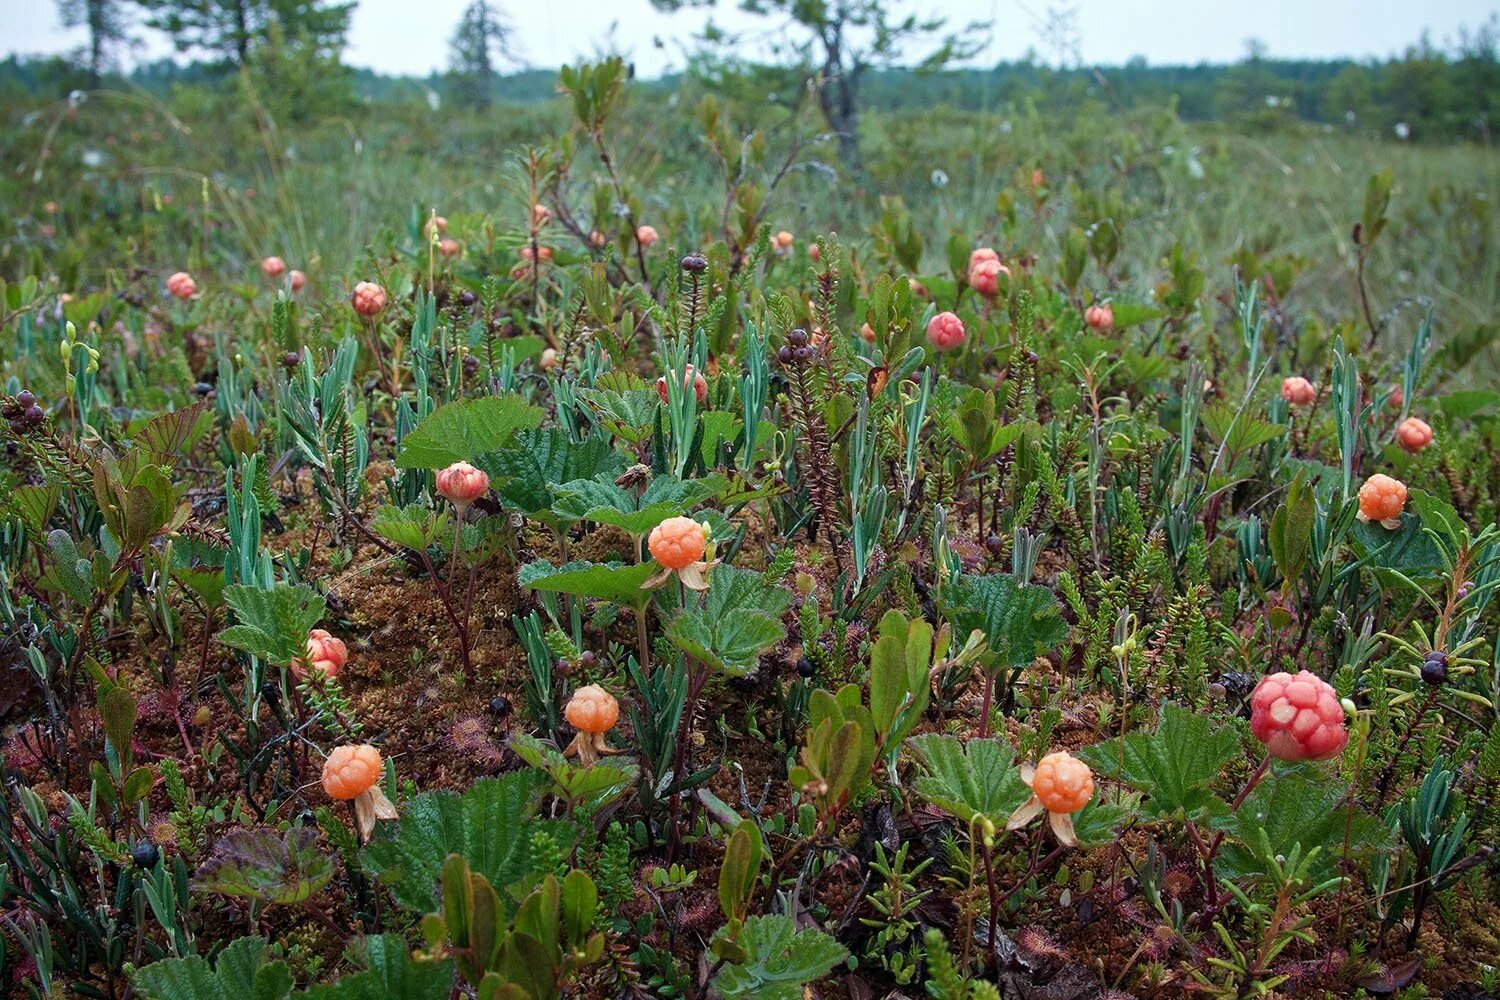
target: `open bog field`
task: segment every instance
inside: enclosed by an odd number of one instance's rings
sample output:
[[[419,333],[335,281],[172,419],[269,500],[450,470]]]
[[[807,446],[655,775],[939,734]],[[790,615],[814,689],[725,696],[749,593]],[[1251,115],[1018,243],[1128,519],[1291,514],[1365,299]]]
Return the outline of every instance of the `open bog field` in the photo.
[[[862,115],[856,166],[812,111],[694,82],[639,82],[611,58],[564,70],[557,98],[474,110],[388,98],[310,117],[261,86],[219,93],[112,88],[10,102],[0,113],[0,870],[0,996],[120,998],[866,998],[1493,997],[1500,982],[1500,659],[1500,384],[1500,157],[1483,144],[1418,142],[1314,123],[1187,122],[1167,106],[877,110]]]

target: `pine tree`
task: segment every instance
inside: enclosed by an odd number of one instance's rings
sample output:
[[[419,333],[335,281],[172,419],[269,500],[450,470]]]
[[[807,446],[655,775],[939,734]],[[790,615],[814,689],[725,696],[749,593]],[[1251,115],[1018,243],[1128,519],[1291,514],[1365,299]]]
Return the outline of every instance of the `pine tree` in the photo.
[[[516,59],[512,45],[512,28],[501,12],[488,0],[473,0],[465,10],[450,42],[451,91],[457,102],[486,109],[492,101],[497,62]]]
[[[119,46],[129,40],[129,20],[125,13],[123,0],[60,0],[58,5],[61,22],[65,27],[86,26],[89,36],[86,52],[91,86],[97,86],[103,73],[113,65],[112,53]]]
[[[343,48],[354,0],[330,3],[323,0],[139,0],[151,15],[146,24],[169,34],[178,52],[194,51],[218,57],[236,69],[249,65],[253,49],[266,40],[274,29],[289,42],[293,42],[315,57],[337,56]]]
[[[771,52],[791,64],[814,86],[823,117],[838,140],[841,157],[849,170],[859,170],[858,136],[861,86],[869,70],[914,60],[917,70],[933,71],[979,52],[987,38],[981,21],[951,30],[946,17],[912,12],[899,0],[742,0],[739,8],[746,12],[779,19],[782,23],[772,34]],[[717,51],[733,53],[742,43],[741,37],[718,30],[705,35],[705,43]],[[700,0],[650,0],[656,9],[670,12],[706,5]]]

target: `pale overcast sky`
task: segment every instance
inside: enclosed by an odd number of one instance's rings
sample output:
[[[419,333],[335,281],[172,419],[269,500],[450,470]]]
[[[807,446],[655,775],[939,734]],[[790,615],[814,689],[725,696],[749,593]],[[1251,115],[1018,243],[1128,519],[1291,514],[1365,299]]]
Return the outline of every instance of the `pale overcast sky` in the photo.
[[[1397,54],[1427,30],[1439,45],[1456,39],[1460,27],[1476,28],[1500,10],[1500,0],[1218,0],[920,0],[916,9],[947,15],[955,24],[979,19],[993,24],[991,44],[974,60],[981,65],[1019,56],[1032,48],[1052,62],[1057,53],[1044,28],[1049,8],[1072,8],[1071,23],[1082,61],[1089,64],[1119,64],[1139,54],[1154,64],[1234,61],[1244,55],[1247,39],[1260,39],[1272,57],[1381,57]],[[550,0],[501,3],[513,23],[529,66],[548,67],[607,50],[618,50],[634,59],[643,76],[682,66],[684,46],[712,15],[698,10],[671,15],[656,12],[647,0]],[[346,61],[390,73],[422,74],[447,65],[447,40],[467,0],[360,0],[354,12]],[[81,43],[83,32],[63,30],[51,0],[0,0],[0,53],[62,52]],[[714,19],[725,28],[763,32],[773,22],[738,13],[732,0],[721,0]],[[141,32],[148,39],[135,58],[154,57],[171,51],[155,33]]]

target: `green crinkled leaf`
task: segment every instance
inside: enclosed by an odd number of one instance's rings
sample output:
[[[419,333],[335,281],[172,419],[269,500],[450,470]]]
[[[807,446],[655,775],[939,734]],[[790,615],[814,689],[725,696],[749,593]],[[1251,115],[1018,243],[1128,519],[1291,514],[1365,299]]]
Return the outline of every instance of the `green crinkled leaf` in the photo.
[[[231,942],[219,955],[215,967],[198,956],[158,961],[135,971],[132,981],[141,996],[149,1000],[281,1000],[289,995],[294,985],[293,977],[284,962],[267,960],[267,942],[261,937],[244,937]]]
[[[605,474],[591,479],[575,480],[558,487],[553,511],[568,521],[587,520],[618,527],[634,536],[642,536],[669,517],[686,514],[705,501],[721,496],[727,487],[726,479],[718,475],[684,481],[670,475],[659,475],[653,479],[638,499],[634,493],[615,485],[613,475]]]
[[[739,610],[728,616],[719,616],[706,609],[694,609],[680,614],[669,623],[666,630],[667,637],[682,651],[716,671],[732,676],[745,676],[756,670],[760,653],[781,640],[786,634],[780,622],[751,610]]]
[[[420,914],[438,910],[437,887],[444,859],[452,852],[464,856],[474,871],[501,889],[536,871],[531,840],[540,831],[549,834],[566,850],[575,838],[570,823],[535,819],[536,791],[540,775],[532,771],[518,771],[495,778],[480,780],[461,796],[447,791],[424,793],[405,803],[394,838],[374,840],[362,854],[364,865],[392,894],[403,907]]]
[[[440,469],[459,461],[473,462],[478,456],[503,448],[517,432],[538,427],[543,417],[541,409],[526,402],[519,395],[497,395],[453,401],[437,408],[404,437],[397,461],[398,468]]]
[[[305,653],[307,634],[324,616],[327,600],[307,586],[279,583],[269,590],[252,586],[238,585],[225,588],[223,596],[238,618],[238,624],[220,632],[218,638],[225,644],[258,657],[273,665],[285,666]]]
[[[1412,489],[1409,493],[1409,507],[1420,519],[1423,527],[1437,534],[1453,550],[1460,549],[1467,534],[1467,526],[1452,504],[1424,490]]]
[[[453,988],[454,964],[450,958],[437,961],[416,961],[411,956],[411,951],[404,938],[397,933],[366,937],[364,945],[369,961],[365,971],[345,976],[331,984],[313,986],[301,995],[309,1000],[446,1000]]]
[[[518,578],[520,585],[529,589],[568,594],[607,601],[632,608],[644,607],[650,599],[651,591],[642,589],[642,585],[658,568],[652,563],[631,564],[611,563],[607,564],[578,561],[557,568],[545,560],[526,564],[521,568]]]
[[[371,521],[371,529],[377,534],[396,545],[420,551],[426,549],[439,540],[452,534],[447,511],[435,512],[420,504],[412,504],[402,508],[387,504],[378,509]]]
[[[555,427],[521,433],[509,447],[476,457],[475,464],[491,476],[493,486],[507,506],[534,517],[549,515],[562,485],[577,480],[617,476],[624,470],[625,462],[602,437],[595,436],[580,442],[574,442],[566,431]]]
[[[510,740],[510,747],[526,762],[547,773],[552,780],[554,794],[584,808],[586,814],[591,814],[622,796],[640,776],[640,766],[630,761],[619,758],[601,759],[587,766],[571,762],[553,746],[525,733],[517,733]]]
[[[963,744],[957,737],[929,732],[907,741],[916,753],[925,774],[915,780],[913,786],[920,796],[967,824],[980,817],[987,818],[998,827],[1003,825],[1012,813],[1030,797],[1032,791],[1021,778],[1010,745],[996,738],[974,738]]]
[[[1204,407],[1201,416],[1202,426],[1213,440],[1223,444],[1230,453],[1239,454],[1284,435],[1289,431],[1287,425],[1272,423],[1240,411],[1237,407],[1225,404]]]
[[[1413,511],[1405,511],[1400,517],[1400,526],[1393,531],[1376,522],[1356,521],[1349,533],[1356,551],[1374,570],[1393,570],[1412,578],[1429,578],[1443,572],[1443,563],[1435,543],[1423,530],[1423,518]]]
[[[762,1000],[802,1000],[802,986],[828,974],[832,968],[848,957],[848,951],[828,934],[812,928],[797,930],[790,918],[781,915],[751,917],[744,923],[736,941],[748,955],[746,962],[725,965],[713,981],[714,989],[725,998],[752,997]]]
[[[649,436],[660,399],[654,389],[639,388],[622,390],[599,388],[579,388],[576,395],[588,404],[606,430],[632,445],[638,444]]]
[[[267,828],[233,829],[216,841],[209,857],[197,870],[192,884],[196,890],[281,905],[296,905],[304,902],[331,880],[334,868],[332,857],[317,849],[317,832],[305,827],[296,827],[281,833]]]
[[[1146,808],[1155,815],[1182,813],[1191,816],[1207,813],[1222,813],[1226,807],[1208,788],[1240,748],[1234,729],[1215,724],[1209,716],[1196,714],[1174,704],[1166,704],[1155,732],[1139,731],[1079,750],[1078,755],[1099,773],[1121,781],[1147,795]]]
[[[1095,797],[1081,810],[1073,816],[1074,832],[1081,847],[1101,847],[1114,842],[1117,838],[1117,830],[1126,820],[1137,812],[1139,796],[1132,794],[1123,802],[1108,804],[1101,802],[1096,791]]]
[[[735,612],[750,611],[772,619],[779,619],[791,605],[791,594],[784,588],[767,585],[763,574],[728,566],[719,566],[710,573],[710,587],[705,604],[706,611],[714,617],[725,617]]]
[[[1068,637],[1068,626],[1061,616],[1056,599],[1049,589],[1041,585],[1018,584],[1008,575],[999,574],[987,576],[962,576],[955,586],[946,589],[943,596],[945,613],[956,625],[958,634],[966,635],[977,628],[987,636],[990,650],[1011,667],[1026,667],[1041,653],[1062,643]]]
[[[785,631],[779,619],[790,605],[790,594],[783,589],[767,585],[762,574],[721,565],[710,574],[710,587],[702,607],[682,612],[668,624],[667,635],[679,649],[717,671],[734,676],[744,676],[754,671],[761,653],[784,637]]]
[[[1231,878],[1266,871],[1260,855],[1258,829],[1266,830],[1272,855],[1288,856],[1299,842],[1305,852],[1316,846],[1321,850],[1313,860],[1312,879],[1332,877],[1342,850],[1347,826],[1351,853],[1360,853],[1385,844],[1391,838],[1390,830],[1374,818],[1346,806],[1347,785],[1341,781],[1330,780],[1308,764],[1279,774],[1268,774],[1234,813],[1218,818],[1213,825],[1228,832],[1230,839],[1224,845],[1215,865],[1221,874]]]

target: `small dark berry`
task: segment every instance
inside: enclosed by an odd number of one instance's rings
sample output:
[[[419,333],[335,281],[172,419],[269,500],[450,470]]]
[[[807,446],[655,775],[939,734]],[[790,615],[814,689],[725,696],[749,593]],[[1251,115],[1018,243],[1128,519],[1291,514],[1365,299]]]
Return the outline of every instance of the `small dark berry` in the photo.
[[[25,409],[22,418],[26,423],[32,426],[40,426],[45,420],[45,414],[39,405],[33,403]]]
[[[799,675],[804,678],[811,678],[815,672],[815,665],[808,656],[801,656],[797,662],[796,668]]]
[[[1457,592],[1457,599],[1460,601],[1467,599],[1473,589],[1473,582],[1466,582],[1460,586]]]
[[[477,301],[477,296],[472,290],[465,290],[459,294],[459,300],[460,304],[466,307],[472,307]]]
[[[809,339],[807,332],[803,329],[799,328],[795,328],[787,334],[787,342],[794,347],[800,347],[806,345]]]
[[[136,867],[142,869],[150,869],[155,867],[160,859],[160,851],[156,845],[147,842],[134,845],[130,850],[131,858]]]
[[[777,358],[783,364],[788,364],[792,361],[793,355],[792,348],[786,345],[782,345],[777,352]]]
[[[193,387],[192,391],[197,395],[204,396],[213,391],[214,387],[210,384],[205,382],[198,382]]]
[[[15,395],[15,402],[24,409],[29,407],[36,403],[36,398],[31,391],[23,389]]]
[[[594,665],[597,659],[596,653],[586,650],[580,654],[579,661],[580,665],[586,667],[590,667]]]
[[[1428,685],[1436,687],[1445,683],[1447,678],[1447,670],[1446,657],[1442,660],[1426,659],[1420,669],[1421,680]]]
[[[810,359],[814,354],[813,348],[809,346],[800,346],[793,349],[793,356],[798,361],[804,361]]]
[[[463,370],[466,375],[473,375],[479,370],[480,362],[477,356],[471,354],[464,356],[462,363]]]
[[[297,351],[289,351],[284,354],[282,361],[283,365],[288,368],[294,368],[301,363],[301,354]]]
[[[491,713],[498,717],[505,717],[511,712],[511,704],[508,698],[504,696],[496,696],[490,700],[489,706]]]
[[[707,259],[700,254],[694,253],[684,256],[681,260],[680,265],[684,271],[692,273],[701,273],[707,269],[708,265]]]
[[[1003,540],[1000,536],[991,534],[985,539],[985,545],[988,550],[992,552],[999,552],[1003,547]]]
[[[1034,364],[1039,361],[1039,355],[1034,351],[1028,351],[1028,358],[1030,362]]]

